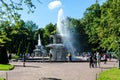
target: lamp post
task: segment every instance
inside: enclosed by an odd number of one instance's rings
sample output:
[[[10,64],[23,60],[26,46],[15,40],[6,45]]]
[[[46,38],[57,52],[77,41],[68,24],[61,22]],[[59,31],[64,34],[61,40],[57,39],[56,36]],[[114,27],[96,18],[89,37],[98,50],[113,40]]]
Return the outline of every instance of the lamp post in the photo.
[[[119,65],[119,70],[120,68],[120,38],[118,41],[118,53]]]
[[[120,39],[117,41],[116,41],[118,45],[118,58],[119,62],[118,67],[120,70]]]
[[[23,67],[25,67],[26,56],[25,53],[26,48],[25,47],[23,54]]]

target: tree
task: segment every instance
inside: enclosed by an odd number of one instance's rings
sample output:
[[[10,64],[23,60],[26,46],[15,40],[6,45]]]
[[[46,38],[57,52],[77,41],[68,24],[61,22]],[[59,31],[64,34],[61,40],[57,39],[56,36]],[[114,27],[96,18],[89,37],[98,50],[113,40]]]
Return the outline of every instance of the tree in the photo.
[[[6,44],[8,41],[11,41],[11,39],[7,37],[7,33],[5,31],[7,27],[5,26],[9,26],[9,23],[5,21],[1,23],[0,26],[0,64],[4,64],[8,63],[8,59],[7,55]]]
[[[19,28],[19,27],[13,27],[11,30],[10,26],[11,28],[11,25],[21,22],[20,15],[17,11],[22,10],[23,10],[23,7],[21,7],[25,4],[26,6],[27,4],[28,10],[29,8],[28,13],[33,12],[34,12],[35,6],[32,2],[31,0],[19,0],[15,1],[11,0],[3,1],[5,0],[0,0],[0,5],[1,3],[0,8],[0,35],[1,33],[0,42],[0,49],[1,47],[0,52],[1,53],[0,56],[2,56],[4,60],[0,59],[0,63],[8,63],[7,57],[4,55],[7,55],[7,52],[6,47],[9,47],[5,44],[9,43],[7,42],[11,40],[7,37],[12,37],[10,38],[14,37],[6,34],[9,33],[15,36],[16,36],[16,34]],[[21,36],[23,39],[23,35],[25,39],[24,40],[26,39],[26,32]],[[9,24],[7,25],[2,23],[4,22],[9,22]],[[22,29],[23,33],[25,30],[26,29],[21,27],[23,29],[24,29],[23,31]],[[6,33],[5,33],[6,31],[10,31]],[[5,51],[2,51],[3,48]],[[39,0],[37,1],[41,2]],[[18,45],[18,42],[17,43]]]
[[[88,8],[86,10],[84,14],[84,24],[86,24],[85,29],[85,30],[89,37],[89,41],[91,45],[92,43],[92,47],[93,49],[91,50],[99,50],[100,49],[99,46],[100,39],[98,35],[99,33],[99,29],[100,21],[101,13],[100,6],[96,1],[96,3],[92,5]]]
[[[107,0],[104,4],[100,6],[100,5],[96,3],[97,4],[94,4],[88,8],[87,9],[84,16],[84,21],[86,25],[86,32],[89,36],[89,40],[91,44],[92,42],[93,47],[95,50],[110,51],[116,51],[117,48],[118,50],[117,46],[118,46],[116,42],[120,39],[120,12],[119,13],[120,7],[119,8],[120,4],[120,1],[116,0]],[[93,46],[96,45],[98,46]]]
[[[24,27],[26,28],[30,31],[34,31],[38,29],[38,25],[35,25],[37,24],[32,21],[28,21],[26,22],[25,23]]]
[[[120,7],[120,1],[116,0],[108,0],[107,2],[106,0],[106,4],[105,2],[101,7],[101,22],[100,27],[101,25],[100,30],[101,32],[100,37],[102,38],[100,44],[102,45],[99,45],[105,49],[109,50],[114,51],[117,49],[117,45],[116,41],[118,41],[120,37],[119,38],[120,34],[120,14],[119,9],[120,11],[119,5]]]
[[[9,63],[7,54],[6,49],[6,47],[2,47],[4,46],[0,47],[0,64],[5,64]]]
[[[52,35],[56,33],[56,25],[54,25],[51,23],[49,23],[49,24],[45,26],[45,30],[43,35],[44,41],[45,46],[46,45],[50,43],[50,35]]]
[[[9,27],[9,25],[12,25],[18,22],[19,21],[21,21],[20,16],[20,14],[16,11],[23,10],[23,5],[26,5],[28,8],[28,13],[34,12],[35,6],[32,2],[31,0],[19,0],[15,1],[11,0],[3,1],[5,0],[0,0],[0,5],[1,3],[0,8],[0,24],[2,24],[1,28],[4,29],[7,27]],[[4,27],[3,24],[5,22],[7,22],[8,25],[4,24]],[[37,1],[40,3],[41,3],[39,0]],[[0,40],[3,40],[1,37]]]
[[[27,36],[27,41],[26,42],[27,46],[29,46],[28,52],[30,53],[34,52],[32,51],[34,48],[36,43],[35,43],[37,38],[33,37],[35,36],[35,32],[37,32],[38,26],[37,24],[32,21],[29,21],[25,22],[24,28],[28,29],[27,30],[28,35]]]
[[[32,53],[32,50],[35,48],[33,47],[35,44],[35,40],[34,36],[35,32],[35,26],[37,29],[37,26],[34,22],[30,21],[31,22],[27,21],[29,22],[25,22],[22,20],[19,21],[15,23],[17,24],[13,25],[12,24],[12,28],[11,26],[9,31],[9,27],[6,31],[7,34],[8,32],[7,36],[8,34],[7,38],[8,36],[11,40],[11,42],[9,43],[7,43],[7,48],[9,53],[15,53],[20,54],[18,53],[23,53],[24,48],[27,52]],[[28,48],[29,46],[29,50]]]

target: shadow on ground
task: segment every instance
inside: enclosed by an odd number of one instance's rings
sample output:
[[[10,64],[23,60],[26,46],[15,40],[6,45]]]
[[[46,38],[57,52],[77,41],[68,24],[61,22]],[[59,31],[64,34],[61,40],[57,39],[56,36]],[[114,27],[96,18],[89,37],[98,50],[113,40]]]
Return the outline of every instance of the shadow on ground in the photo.
[[[48,78],[44,77],[38,80],[61,80],[63,79],[53,78]]]
[[[26,65],[25,67],[29,67],[36,68],[40,68],[42,67],[36,66],[32,66]],[[23,65],[13,65],[16,67],[24,67]]]

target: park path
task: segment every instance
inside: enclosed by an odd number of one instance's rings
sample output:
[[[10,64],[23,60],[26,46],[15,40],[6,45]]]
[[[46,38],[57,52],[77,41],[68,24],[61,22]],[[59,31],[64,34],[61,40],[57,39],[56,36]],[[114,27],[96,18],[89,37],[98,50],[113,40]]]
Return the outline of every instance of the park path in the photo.
[[[102,71],[113,67],[117,66],[118,63],[114,62],[107,62],[107,64],[101,63],[101,68],[89,68],[89,63],[87,62],[63,62],[55,63],[57,62],[52,63],[44,62],[45,63],[37,62],[26,62],[26,67],[24,67],[22,66],[22,62],[11,62],[11,64],[15,65],[15,66],[14,70],[8,71],[0,71],[0,77],[6,77],[7,79],[8,80],[96,80],[96,74],[98,74]]]

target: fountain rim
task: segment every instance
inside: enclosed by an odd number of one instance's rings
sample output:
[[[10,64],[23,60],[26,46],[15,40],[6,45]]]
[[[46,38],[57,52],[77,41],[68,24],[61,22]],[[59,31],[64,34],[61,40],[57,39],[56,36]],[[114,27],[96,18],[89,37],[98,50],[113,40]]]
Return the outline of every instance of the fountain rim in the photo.
[[[59,46],[60,47],[66,47],[64,45],[60,43],[58,44],[57,44],[53,43],[55,44],[50,44],[46,45],[46,47],[51,48]]]

